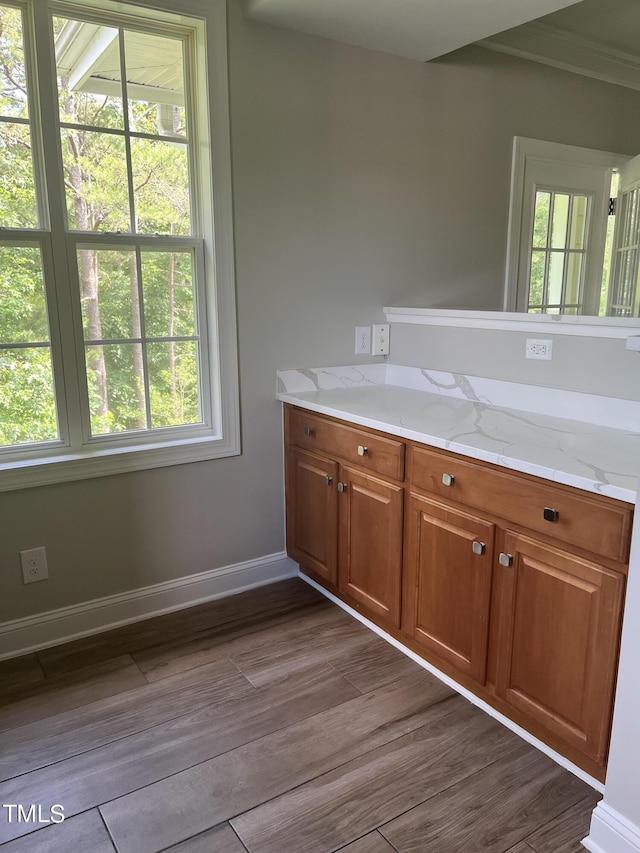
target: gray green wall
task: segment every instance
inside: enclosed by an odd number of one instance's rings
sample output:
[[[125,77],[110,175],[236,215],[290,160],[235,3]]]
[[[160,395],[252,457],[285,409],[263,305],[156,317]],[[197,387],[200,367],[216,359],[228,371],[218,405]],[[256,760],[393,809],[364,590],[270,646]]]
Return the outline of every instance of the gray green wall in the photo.
[[[630,153],[640,152],[640,95],[473,47],[427,65],[244,21],[238,0],[230,0],[230,78],[243,456],[0,494],[0,622],[277,552],[284,548],[281,415],[274,393],[276,368],[353,363],[353,326],[382,321],[383,304],[453,304],[490,309],[499,306],[504,261],[512,136],[523,135]],[[18,551],[41,545],[48,547],[50,581],[24,587],[21,582]],[[407,341],[404,356],[425,362],[441,353]],[[503,361],[497,336],[494,364]]]

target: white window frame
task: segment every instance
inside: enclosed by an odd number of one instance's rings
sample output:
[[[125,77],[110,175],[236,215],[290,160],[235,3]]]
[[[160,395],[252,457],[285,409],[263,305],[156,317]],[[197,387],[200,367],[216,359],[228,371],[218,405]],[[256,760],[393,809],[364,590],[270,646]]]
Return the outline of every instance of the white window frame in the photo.
[[[198,176],[194,183],[200,198],[194,199],[204,240],[198,263],[203,266],[207,292],[199,294],[205,305],[200,307],[206,330],[207,363],[203,372],[204,396],[211,401],[204,425],[88,438],[77,386],[82,385],[81,341],[77,340],[77,302],[73,289],[73,268],[66,258],[69,245],[76,247],[78,232],[73,239],[49,240],[48,229],[19,233],[22,240],[43,245],[43,261],[56,297],[48,299],[58,410],[60,441],[6,448],[0,454],[0,491],[237,455],[241,452],[240,438],[231,169],[227,57],[226,3],[222,0],[186,0],[176,13],[172,0],[137,0],[125,3],[100,0],[73,3],[9,0],[10,4],[25,9],[25,29],[31,28],[39,43],[49,45],[47,55],[38,52],[37,87],[30,86],[36,173],[54,158],[58,162],[58,141],[55,135],[57,100],[55,66],[49,35],[49,12],[78,16],[92,8],[98,12],[181,25],[194,31],[194,77],[198,80],[197,92],[192,86],[195,126],[192,133],[197,147]],[[64,190],[47,181],[47,196],[40,202],[53,211],[67,211]],[[81,242],[137,243],[137,235],[82,235]],[[71,446],[70,431],[85,435],[81,445]],[[60,387],[64,384],[66,405],[60,406]],[[0,233],[9,239],[18,233],[7,229]],[[73,370],[64,370],[63,364],[74,364]],[[45,134],[36,115],[41,115]],[[40,219],[46,225],[47,215]]]
[[[589,249],[591,270],[601,268],[606,236],[606,203],[609,197],[612,172],[621,167],[630,158],[625,155],[522,137],[514,137],[512,163],[503,310],[507,312],[527,313],[528,279],[524,272],[532,242],[535,193],[534,183],[528,176],[528,165],[543,173],[547,171],[553,178],[545,182],[546,189],[564,190],[553,177],[565,166],[586,166],[600,181],[600,192],[591,199],[592,236]],[[594,298],[586,297],[584,314],[592,315],[598,312],[587,309],[595,304]]]

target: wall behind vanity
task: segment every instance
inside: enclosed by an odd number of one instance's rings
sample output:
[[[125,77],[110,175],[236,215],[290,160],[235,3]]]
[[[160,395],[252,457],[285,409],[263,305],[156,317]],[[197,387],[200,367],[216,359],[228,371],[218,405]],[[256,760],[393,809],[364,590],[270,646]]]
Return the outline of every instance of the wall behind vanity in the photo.
[[[640,353],[625,350],[625,339],[594,338],[541,334],[533,329],[529,332],[474,329],[449,327],[394,324],[391,329],[391,362],[399,364],[556,388],[640,401]],[[553,358],[549,361],[525,359],[526,338],[553,339]]]

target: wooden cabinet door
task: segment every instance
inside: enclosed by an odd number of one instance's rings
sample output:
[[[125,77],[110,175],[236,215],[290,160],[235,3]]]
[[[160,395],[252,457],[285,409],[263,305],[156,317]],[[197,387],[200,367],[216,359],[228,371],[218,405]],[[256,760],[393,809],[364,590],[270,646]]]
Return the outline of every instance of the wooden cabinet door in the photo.
[[[380,618],[385,623],[398,627],[400,620],[403,518],[403,487],[385,481],[366,473],[344,466],[339,473],[344,490],[339,496],[339,588]]]
[[[296,561],[335,587],[337,581],[337,482],[338,466],[336,462],[302,451],[288,449],[286,480],[287,488],[287,553]]]
[[[495,525],[478,517],[411,493],[409,504],[406,569],[407,573],[405,630],[421,645],[482,684],[486,682],[487,653],[490,611]]]
[[[496,688],[497,695],[597,761],[604,761],[608,743],[625,577],[620,574],[525,536],[506,531],[505,554],[512,559],[512,565],[503,568]]]

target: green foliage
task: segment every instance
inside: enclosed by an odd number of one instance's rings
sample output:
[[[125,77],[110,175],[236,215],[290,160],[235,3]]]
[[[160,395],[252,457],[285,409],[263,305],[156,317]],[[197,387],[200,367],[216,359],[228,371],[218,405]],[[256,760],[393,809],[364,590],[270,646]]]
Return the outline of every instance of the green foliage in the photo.
[[[541,306],[543,299],[543,295],[545,268],[545,253],[541,251],[532,251],[530,276],[529,295],[529,306]]]
[[[62,147],[69,225],[71,229],[91,231],[131,231],[128,192],[125,143],[122,137],[111,134],[79,130],[64,129],[62,133]]]
[[[193,336],[195,332],[192,256],[190,252],[156,252],[144,251],[142,255],[142,271],[146,332],[149,337],[185,336]],[[166,282],[173,279],[173,304],[170,304],[170,292]]]
[[[90,261],[95,261],[97,279],[98,309],[102,333],[101,339],[114,340],[134,337],[132,318],[132,285],[131,276],[132,264],[135,271],[135,252],[126,250],[92,250],[78,250],[79,268],[87,267]],[[85,340],[91,339],[90,326],[91,315],[88,298],[81,301],[83,318]],[[133,288],[137,293],[137,283],[134,278]]]
[[[45,298],[40,253],[39,248],[7,246],[0,245],[0,341],[7,343],[45,342],[49,340]]]
[[[28,118],[28,110],[27,87],[22,36],[22,18],[20,10],[14,7],[0,6],[0,78],[2,82],[2,90],[0,94],[0,116],[7,116]]]
[[[151,410],[153,427],[163,427],[181,424],[198,423],[200,419],[198,396],[196,352],[192,342],[150,344],[148,350],[150,376],[152,380],[150,387]]]
[[[99,347],[87,347],[87,377],[90,390],[90,405],[92,433],[96,435],[134,430],[144,426],[145,418],[145,411],[138,401],[138,393],[142,391],[142,402],[144,402],[142,381],[135,371],[135,350],[140,351],[140,345],[126,344],[113,344]],[[96,382],[96,376],[101,369],[105,369],[107,380],[107,410],[102,412],[102,397]]]
[[[27,125],[8,122],[0,122],[0,226],[16,228],[26,228],[37,227],[38,221],[31,149],[30,130]]]
[[[536,201],[534,215],[534,219],[533,246],[537,248],[545,248],[547,245],[549,225],[550,205],[551,193],[539,191],[536,194]]]
[[[56,439],[58,434],[53,393],[50,348],[0,349],[0,445],[7,445]]]

